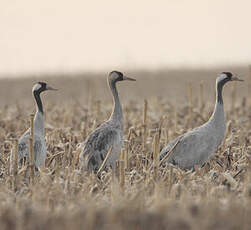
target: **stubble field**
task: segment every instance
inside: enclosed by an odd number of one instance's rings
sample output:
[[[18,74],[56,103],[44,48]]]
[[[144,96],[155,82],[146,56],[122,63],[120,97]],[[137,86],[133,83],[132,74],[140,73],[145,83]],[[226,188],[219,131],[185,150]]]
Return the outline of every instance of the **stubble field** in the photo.
[[[154,158],[170,140],[207,121],[213,110],[215,99],[215,79],[217,73],[225,70],[201,71],[181,71],[135,72],[131,71],[125,72],[128,76],[136,78],[137,82],[122,82],[117,85],[124,114],[124,133],[125,147],[117,169],[103,171],[99,176],[87,175],[79,170],[78,154],[80,149],[79,144],[84,141],[89,133],[109,117],[112,109],[112,99],[106,83],[106,73],[71,76],[34,76],[26,78],[0,80],[0,229],[61,229],[114,229],[118,230],[127,229],[143,230],[152,229],[251,229],[251,104],[250,79],[246,68],[235,68],[234,72],[243,74],[244,83],[230,83],[225,86],[223,95],[228,129],[224,143],[206,165],[185,172],[171,165],[155,170],[148,170]],[[42,96],[45,114],[47,151],[46,168],[31,178],[29,168],[18,168],[17,176],[10,171],[10,152],[14,147],[14,142],[29,126],[29,116],[34,110],[34,103],[31,93],[32,85],[40,79],[60,90],[56,92],[45,92]]]

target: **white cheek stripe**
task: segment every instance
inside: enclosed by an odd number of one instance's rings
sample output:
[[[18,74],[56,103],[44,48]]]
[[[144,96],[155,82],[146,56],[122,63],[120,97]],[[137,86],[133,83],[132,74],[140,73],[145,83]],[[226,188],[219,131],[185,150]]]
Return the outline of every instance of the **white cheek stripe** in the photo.
[[[32,91],[36,91],[40,89],[41,87],[42,86],[38,83],[36,83],[33,87]]]
[[[219,82],[228,77],[224,74],[222,74],[217,78],[217,82]]]

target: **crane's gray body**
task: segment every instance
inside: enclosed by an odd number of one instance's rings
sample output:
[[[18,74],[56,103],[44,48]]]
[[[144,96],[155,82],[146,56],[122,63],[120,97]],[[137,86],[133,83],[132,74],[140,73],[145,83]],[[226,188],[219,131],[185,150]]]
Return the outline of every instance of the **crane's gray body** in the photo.
[[[33,144],[34,162],[36,167],[45,166],[46,152],[45,131],[44,126],[43,107],[42,102],[40,96],[41,93],[47,90],[57,90],[49,86],[44,82],[38,82],[33,86],[32,91],[36,104],[36,113],[34,119],[34,135]],[[28,129],[20,138],[18,142],[18,154],[19,162],[21,162],[23,158],[29,158],[29,147],[30,129]]]
[[[43,114],[39,111],[37,111],[35,116],[34,119],[34,134],[33,147],[35,166],[37,167],[44,166],[46,157],[46,145],[45,138],[44,125]],[[30,129],[28,129],[21,137],[18,142],[18,150],[19,160],[22,160],[24,157],[27,158],[29,157],[29,147]]]
[[[106,162],[106,167],[115,167],[116,160],[119,160],[120,153],[123,143],[123,131],[121,126],[114,124],[113,120],[109,120],[104,123],[91,133],[84,144],[84,147],[80,157],[82,164],[88,171],[92,170],[95,172],[97,172],[110,148],[112,148],[111,152]]]
[[[168,162],[178,166],[183,170],[190,169],[196,165],[200,165],[204,164],[217,149],[223,141],[225,135],[226,127],[225,123],[224,114],[223,104],[218,104],[213,115],[209,121],[201,126],[194,129],[177,138],[169,143],[168,146],[161,151],[160,158],[161,160],[173,147],[173,149],[170,153],[170,157],[168,158]],[[174,145],[177,143],[176,147]]]
[[[224,113],[224,108],[222,94],[223,87],[227,82],[232,81],[243,81],[237,77],[233,76],[231,72],[222,72],[216,81],[216,101],[214,111],[211,117],[208,122],[197,128],[193,130],[188,132],[172,141],[161,151],[160,156],[160,160],[164,158],[169,151],[170,151],[167,161],[172,164],[176,165],[182,169],[190,169],[197,165],[202,165],[215,153],[217,149],[221,144],[223,140],[225,135],[226,127]]]
[[[84,147],[80,155],[80,162],[81,168],[90,172],[91,171],[97,172],[102,164],[107,154],[111,148],[110,154],[104,166],[107,167],[111,166],[114,169],[116,162],[119,158],[121,149],[123,145],[123,116],[122,109],[119,98],[116,86],[116,81],[131,80],[136,80],[125,76],[121,73],[117,71],[114,71],[109,74],[107,81],[113,96],[113,111],[108,121],[105,122],[95,130],[88,136],[86,141],[83,143]]]

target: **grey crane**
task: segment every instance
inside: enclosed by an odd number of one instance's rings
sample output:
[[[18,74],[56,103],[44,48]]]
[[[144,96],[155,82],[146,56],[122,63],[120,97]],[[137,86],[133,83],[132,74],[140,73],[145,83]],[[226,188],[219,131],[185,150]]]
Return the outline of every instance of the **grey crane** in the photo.
[[[116,162],[119,158],[121,149],[123,145],[123,117],[122,108],[120,102],[116,85],[117,82],[126,80],[135,81],[135,79],[127,77],[122,73],[118,71],[113,71],[109,73],[107,79],[107,83],[112,93],[113,99],[113,111],[110,117],[107,121],[102,124],[89,135],[86,140],[83,144],[84,146],[82,151],[80,154],[80,164],[82,169],[91,172],[97,173],[109,150],[111,151],[105,163],[105,166],[114,168]]]
[[[177,166],[183,170],[187,170],[192,168],[196,165],[203,165],[209,158],[217,149],[224,139],[226,128],[224,112],[224,108],[222,94],[223,87],[227,82],[234,81],[244,81],[235,76],[229,72],[223,72],[216,78],[216,102],[215,106],[214,111],[209,120],[204,124],[178,137],[172,141],[161,151],[160,156],[160,162],[167,162]]]
[[[46,149],[45,136],[44,123],[44,119],[43,115],[44,115],[42,102],[40,96],[41,93],[48,90],[57,90],[47,85],[47,83],[43,82],[38,82],[33,86],[32,91],[36,104],[36,113],[34,119],[34,154],[35,166],[37,167],[44,166],[46,157]],[[24,158],[28,158],[29,156],[29,147],[30,127],[20,138],[18,142],[18,155],[20,162],[22,162]]]

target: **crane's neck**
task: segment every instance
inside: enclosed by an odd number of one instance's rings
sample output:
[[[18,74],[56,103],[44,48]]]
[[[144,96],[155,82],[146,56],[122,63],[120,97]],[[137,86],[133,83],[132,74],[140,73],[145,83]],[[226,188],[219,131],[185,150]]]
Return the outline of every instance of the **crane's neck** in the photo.
[[[111,90],[113,97],[113,111],[111,115],[109,120],[117,124],[121,127],[123,126],[123,118],[122,109],[119,98],[118,93],[116,86],[116,82],[112,81],[109,81],[109,86]]]
[[[209,121],[215,125],[215,127],[220,127],[225,128],[225,120],[224,107],[222,93],[223,87],[226,82],[216,82],[216,101],[214,111]]]
[[[40,97],[40,93],[39,93],[35,91],[33,94],[34,94],[34,96],[36,103],[36,113],[34,119],[34,132],[36,133],[40,133],[44,134],[44,124],[43,111],[43,107],[42,102]]]
[[[42,102],[40,97],[40,93],[36,91],[33,92],[33,93],[36,103],[36,107],[37,111],[41,112],[43,115],[43,107]]]
[[[217,82],[216,85],[216,104],[218,103],[222,105],[223,105],[223,99],[222,95],[223,87],[225,83],[226,82]]]

